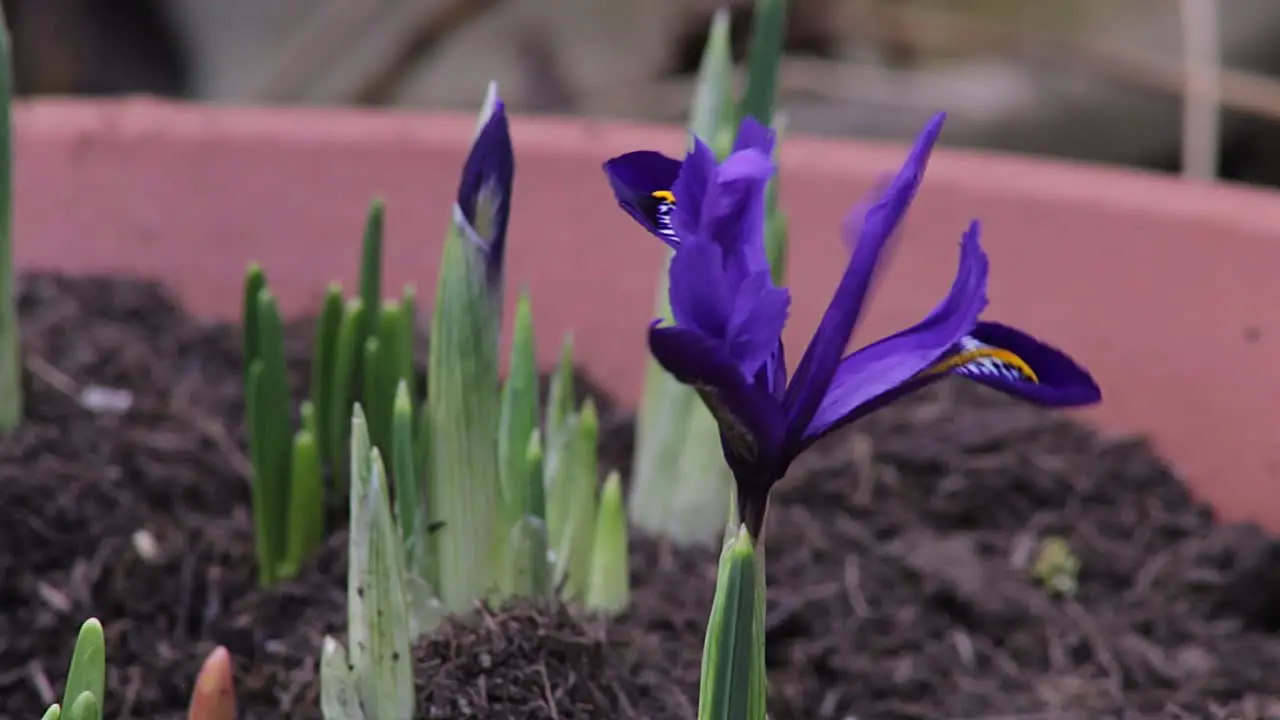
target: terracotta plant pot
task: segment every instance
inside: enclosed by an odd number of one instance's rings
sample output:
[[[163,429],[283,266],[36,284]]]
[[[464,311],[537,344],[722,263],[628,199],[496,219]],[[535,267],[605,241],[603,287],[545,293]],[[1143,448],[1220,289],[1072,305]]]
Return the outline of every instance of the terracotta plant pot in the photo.
[[[116,276],[108,280],[27,275],[21,293],[29,414],[21,428],[0,439],[0,541],[31,551],[12,562],[15,591],[0,610],[0,716],[49,703],[55,627],[93,611],[116,640],[107,689],[133,687],[108,714],[181,714],[201,663],[214,690],[234,684],[241,716],[318,718],[316,659],[322,638],[345,624],[345,516],[340,507],[325,520],[332,534],[294,580],[263,591],[256,583],[243,430],[243,357],[235,328],[192,320],[142,277],[159,280],[204,320],[239,321],[245,264],[259,260],[286,315],[311,315],[332,279],[353,290],[365,207],[375,194],[387,200],[383,289],[415,282],[421,304],[431,301],[445,227],[475,117],[320,110],[217,109],[133,99],[122,102],[37,101],[17,109],[16,246],[21,269]],[[770,701],[777,718],[858,715],[976,716],[1023,710],[1106,715],[1179,706],[1190,716],[1207,716],[1207,708],[1280,696],[1273,665],[1276,598],[1253,570],[1268,571],[1267,540],[1258,531],[1219,525],[1142,449],[945,382],[872,415],[810,450],[773,494],[768,538]],[[1097,375],[1106,402],[1084,417],[1110,434],[1148,436],[1220,515],[1280,527],[1280,451],[1270,433],[1280,380],[1273,358],[1280,326],[1266,311],[1280,305],[1280,207],[1274,194],[1240,188],[1200,187],[1142,174],[940,149],[934,156],[888,277],[857,337],[863,342],[919,319],[950,283],[960,232],[978,216],[992,264],[991,317],[1024,327],[1067,350]],[[434,716],[472,716],[496,701],[495,716],[622,717],[629,698],[645,698],[650,718],[689,718],[715,576],[715,552],[682,549],[634,532],[630,541],[631,606],[599,633],[566,609],[519,604],[457,618],[413,648],[419,706]],[[506,271],[509,289],[530,288],[541,360],[551,365],[567,332],[600,397],[601,467],[626,470],[662,247],[616,208],[600,166],[606,158],[641,147],[679,153],[686,138],[675,129],[569,120],[515,118],[516,186]],[[789,283],[794,297],[788,343],[803,346],[829,299],[847,255],[838,230],[849,208],[902,159],[901,146],[785,138],[780,192],[790,223]],[[288,377],[295,392],[307,382],[309,328],[287,333]]]
[[[1280,363],[1280,281],[1280,195],[1251,188],[1197,185],[1136,172],[948,149],[935,154],[889,281],[884,283],[858,336],[869,339],[923,315],[946,287],[954,262],[952,247],[969,217],[981,218],[994,268],[990,315],[1039,330],[1087,364],[1104,388],[1105,402],[1086,416],[1108,432],[1148,436],[1197,492],[1227,519],[1249,519],[1280,531]],[[270,270],[285,313],[311,312],[326,282],[335,277],[352,286],[363,204],[376,193],[388,199],[387,282],[432,286],[456,176],[475,125],[471,116],[390,114],[343,110],[212,109],[138,99],[121,102],[40,101],[17,110],[17,250],[20,267],[133,274],[164,279],[194,311],[223,319],[236,316],[243,264],[256,257]],[[661,251],[616,210],[598,167],[604,158],[639,147],[679,152],[684,136],[676,129],[576,120],[516,118],[513,131],[519,156],[508,277],[532,290],[543,358],[550,363],[565,332],[575,332],[580,360],[610,391],[629,404],[637,400],[644,359],[643,329],[650,316]],[[788,137],[783,154],[783,191],[791,222],[790,282],[796,289],[788,340],[803,343],[815,325],[845,259],[837,228],[847,210],[898,157],[901,149],[887,145]]]

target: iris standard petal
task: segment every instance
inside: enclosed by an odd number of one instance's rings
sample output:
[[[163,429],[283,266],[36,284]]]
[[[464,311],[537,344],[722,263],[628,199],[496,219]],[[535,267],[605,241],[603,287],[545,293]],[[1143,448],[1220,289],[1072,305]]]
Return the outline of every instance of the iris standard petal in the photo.
[[[466,222],[464,228],[469,240],[480,245],[485,253],[490,277],[500,276],[505,252],[505,240],[509,222],[514,171],[514,154],[504,104],[499,100],[475,139],[463,169],[458,191],[457,207]]]
[[[669,297],[673,318],[678,326],[694,330],[701,334],[724,342],[734,304],[734,297],[724,275],[722,250],[717,244],[694,237],[680,245],[672,258],[669,270]]]
[[[699,234],[703,215],[703,205],[709,185],[713,180],[717,167],[717,161],[714,152],[701,139],[691,135],[691,147],[681,164],[679,171],[670,188],[671,193],[668,198],[674,205],[671,214],[671,226],[679,238],[688,238]]]
[[[780,342],[782,333],[789,313],[790,297],[787,290],[773,286],[770,274],[767,270],[753,274],[740,286],[734,299],[725,336],[729,354],[738,364],[746,376],[753,378],[774,353]]]
[[[725,254],[725,265],[731,287],[738,287],[749,276],[769,269],[764,242],[767,185],[774,171],[774,164],[768,156],[757,150],[749,149],[731,154],[718,168],[704,198],[699,236],[719,243]]]
[[[679,241],[671,224],[671,214],[674,207],[674,196],[670,191],[681,169],[681,162],[675,159],[653,151],[635,151],[611,159],[604,163],[603,168],[619,205],[647,230],[672,247],[676,247]]]
[[[1057,407],[1067,407],[1094,404],[1101,400],[1101,390],[1089,373],[1064,353],[1014,328],[994,322],[982,322],[968,335],[960,341],[950,354],[926,370],[925,374],[953,375],[966,378],[1038,405]]]
[[[661,366],[681,383],[691,386],[697,391],[717,421],[726,451],[726,459],[738,479],[768,475],[780,456],[783,429],[778,404],[765,388],[754,385],[743,376],[737,365],[717,342],[690,329],[677,327],[659,327],[656,322],[649,330],[649,342],[651,353]]]
[[[749,149],[758,149],[767,156],[772,156],[776,140],[776,135],[774,131],[753,117],[747,116],[740,123],[738,133],[735,139],[734,152]]]
[[[941,130],[945,115],[939,114],[927,124],[917,139],[901,169],[889,183],[877,201],[863,213],[856,244],[847,267],[833,298],[800,362],[788,387],[784,403],[789,437],[797,441],[805,432],[822,402],[863,306],[883,250],[897,228],[920,184],[931,152]]]
[[[974,221],[962,239],[959,267],[947,297],[920,323],[859,350],[840,362],[819,406],[802,433],[788,439],[803,445],[870,411],[864,406],[899,386],[912,380],[936,363],[972,331],[987,302],[986,289],[989,263],[979,241],[979,225]]]

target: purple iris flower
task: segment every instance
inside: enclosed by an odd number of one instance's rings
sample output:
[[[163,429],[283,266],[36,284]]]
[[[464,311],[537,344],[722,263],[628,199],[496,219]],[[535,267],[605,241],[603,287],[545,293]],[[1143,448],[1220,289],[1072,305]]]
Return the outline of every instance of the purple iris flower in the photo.
[[[1100,402],[1101,392],[1089,373],[1062,352],[1010,326],[978,320],[987,303],[988,258],[979,244],[979,223],[973,221],[961,239],[958,272],[946,297],[920,323],[846,355],[845,350],[876,273],[877,266],[915,195],[945,116],[940,113],[924,127],[900,170],[869,201],[852,212],[844,228],[853,253],[814,336],[789,380],[781,334],[788,314],[789,292],[771,282],[764,244],[766,186],[775,169],[770,158],[775,136],[753,119],[744,119],[734,151],[721,163],[698,138],[682,162],[651,151],[632,152],[609,160],[604,167],[621,207],[675,250],[669,272],[669,292],[674,324],[665,326],[656,320],[649,330],[649,346],[656,360],[679,381],[695,388],[718,421],[725,456],[735,476],[741,520],[754,537],[761,532],[770,488],[783,477],[792,461],[819,438],[913,391],[949,376],[962,377],[1039,405],[1067,408]]]
[[[495,286],[501,282],[507,228],[509,222],[514,171],[514,154],[504,104],[499,99],[475,139],[463,168],[454,214],[455,221],[467,239],[484,253],[488,281]]]

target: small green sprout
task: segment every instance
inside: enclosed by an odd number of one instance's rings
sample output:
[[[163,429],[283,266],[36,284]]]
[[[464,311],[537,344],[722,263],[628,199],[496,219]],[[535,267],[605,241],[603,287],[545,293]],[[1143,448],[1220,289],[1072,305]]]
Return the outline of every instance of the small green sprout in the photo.
[[[1050,592],[1067,597],[1073,596],[1078,591],[1078,577],[1081,564],[1066,540],[1058,536],[1048,536],[1041,542],[1031,571],[1034,578]]]

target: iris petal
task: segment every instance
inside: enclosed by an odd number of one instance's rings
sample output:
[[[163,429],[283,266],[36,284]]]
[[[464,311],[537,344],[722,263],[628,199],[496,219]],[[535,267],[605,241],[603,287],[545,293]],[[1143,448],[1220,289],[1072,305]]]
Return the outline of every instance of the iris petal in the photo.
[[[1101,401],[1101,390],[1089,373],[1063,352],[1009,326],[992,322],[982,322],[945,358],[927,370],[925,374],[947,374],[963,377],[1038,405],[1057,407],[1068,407],[1092,404]]]
[[[658,327],[656,323],[649,330],[650,351],[659,364],[680,382],[695,388],[717,421],[729,463],[740,483],[746,478],[758,477],[763,482],[771,482],[777,478],[766,477],[775,466],[781,453],[782,427],[778,404],[766,389],[752,384],[718,343],[692,329],[677,327]]]
[[[693,237],[699,233],[702,221],[704,201],[717,169],[717,162],[714,152],[701,140],[693,135],[691,147],[680,166],[678,174],[674,179],[670,188],[675,202],[671,217],[672,226],[679,238]]]
[[[755,149],[761,151],[767,156],[772,156],[776,139],[774,131],[760,122],[755,117],[747,116],[742,119],[740,124],[734,147],[735,152],[747,149]]]
[[[678,326],[692,329],[712,338],[723,339],[727,332],[734,301],[723,272],[723,254],[720,246],[696,237],[682,244],[672,259],[669,271],[669,297],[673,318]]]
[[[769,269],[764,243],[766,189],[775,167],[767,155],[755,150],[745,150],[729,156],[718,168],[704,198],[699,236],[720,244],[724,250],[726,269],[731,287],[740,286],[749,276]]]
[[[941,131],[944,115],[938,114],[927,124],[917,139],[904,164],[880,197],[862,216],[857,242],[848,265],[834,296],[798,366],[786,393],[784,407],[788,421],[788,437],[798,443],[818,411],[860,314],[883,250],[895,232],[919,186],[932,149]]]
[[[840,362],[820,405],[798,441],[807,444],[836,428],[869,412],[868,404],[916,377],[939,360],[972,331],[987,302],[986,292],[988,260],[979,243],[979,225],[974,221],[962,240],[959,267],[947,297],[920,323],[859,350]]]
[[[774,353],[779,344],[789,311],[790,297],[787,290],[773,286],[769,271],[765,270],[751,275],[738,290],[729,319],[726,335],[729,353],[737,362],[747,376],[754,376]]]
[[[678,246],[678,240],[670,225],[671,202],[654,193],[670,192],[681,169],[680,161],[653,151],[636,151],[610,159],[603,167],[619,205],[647,230],[672,247]]]
[[[514,155],[504,103],[497,101],[492,112],[476,137],[464,165],[459,186],[456,206],[465,223],[462,228],[468,239],[481,247],[485,254],[488,273],[491,279],[500,278],[505,252],[505,242],[511,207],[511,197],[514,175]]]

